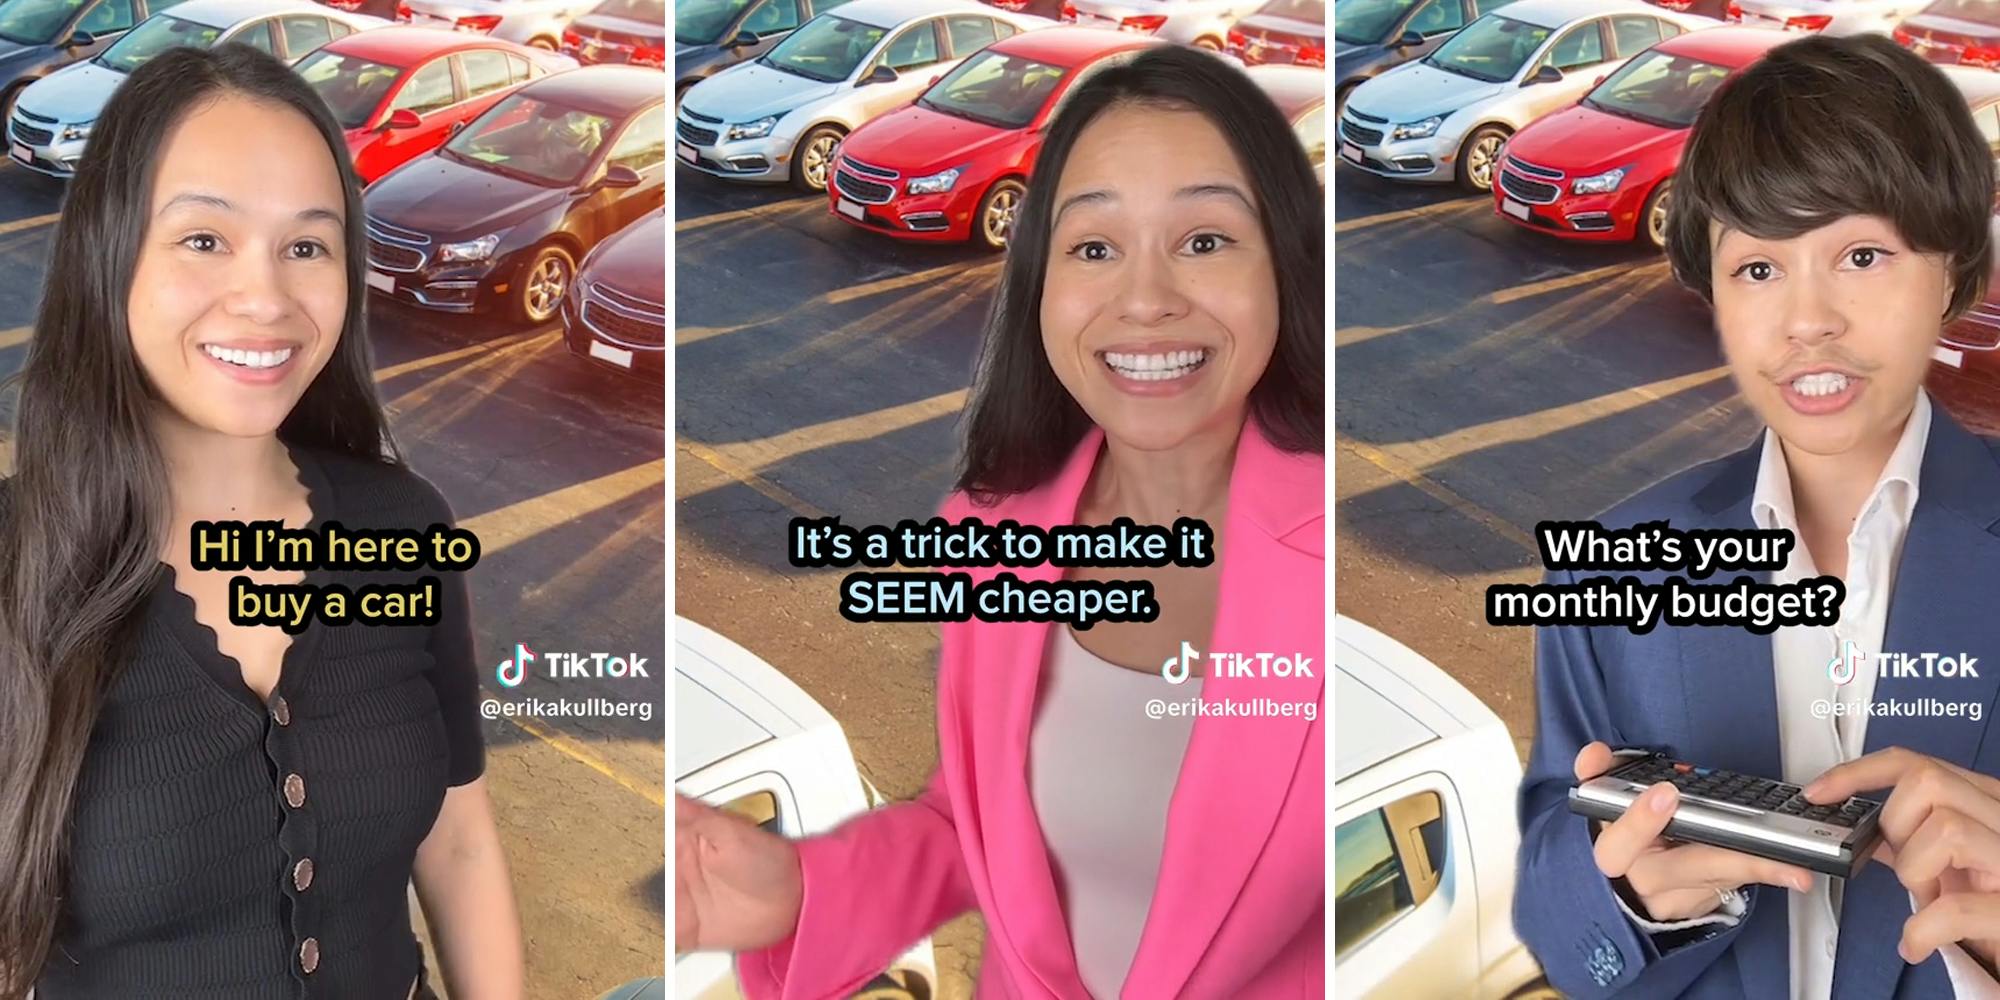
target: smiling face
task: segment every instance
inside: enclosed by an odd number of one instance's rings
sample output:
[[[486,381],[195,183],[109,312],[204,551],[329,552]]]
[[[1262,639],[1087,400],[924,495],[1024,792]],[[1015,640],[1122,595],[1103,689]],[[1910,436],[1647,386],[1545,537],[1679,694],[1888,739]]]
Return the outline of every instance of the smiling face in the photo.
[[[1915,251],[1886,218],[1852,215],[1789,240],[1766,240],[1711,224],[1713,301],[1724,351],[1740,392],[1788,445],[1814,455],[1831,456],[1892,448],[1926,373],[1953,290],[1946,257]]]
[[[344,257],[344,190],[325,138],[297,111],[226,92],[199,104],[168,134],[157,161],[151,204],[128,302],[129,325],[135,353],[146,376],[178,418],[199,429],[251,438],[274,433],[330,358],[342,333],[349,294]]]
[[[1197,112],[1122,104],[1103,111],[1080,135],[1057,183],[1040,314],[1043,345],[1055,374],[1092,420],[1112,439],[1146,451],[1172,448],[1203,431],[1240,426],[1249,393],[1262,376],[1277,344],[1279,317],[1275,268],[1247,173],[1221,132]]]

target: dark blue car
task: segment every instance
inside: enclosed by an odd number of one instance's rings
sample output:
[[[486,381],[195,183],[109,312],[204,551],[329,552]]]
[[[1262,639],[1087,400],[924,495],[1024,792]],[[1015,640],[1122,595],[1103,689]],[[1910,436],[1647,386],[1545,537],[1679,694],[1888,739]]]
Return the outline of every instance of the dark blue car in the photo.
[[[15,117],[15,100],[26,86],[64,66],[90,58],[152,13],[172,7],[181,0],[7,0],[0,4],[0,117],[11,123]]]

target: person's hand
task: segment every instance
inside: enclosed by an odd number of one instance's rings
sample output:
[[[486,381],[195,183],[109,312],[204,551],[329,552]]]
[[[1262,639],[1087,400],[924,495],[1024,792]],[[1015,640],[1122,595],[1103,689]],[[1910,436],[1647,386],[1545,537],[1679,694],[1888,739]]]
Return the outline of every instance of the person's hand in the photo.
[[[796,846],[784,837],[765,831],[743,818],[675,794],[675,951],[706,950],[739,951],[760,948],[782,941],[795,930],[802,904],[803,882]]]
[[[1892,788],[1878,820],[1884,838],[1873,858],[1889,866],[1915,899],[1916,911],[1905,923],[1898,952],[1911,964],[1926,960],[1938,947],[1957,942],[1992,975],[2000,961],[2000,780],[1903,748],[1888,748],[1832,768],[1805,788],[1805,796],[1816,803],[1835,803],[1864,790]]]
[[[1713,846],[1665,841],[1661,835],[1671,820],[1678,801],[1678,789],[1670,782],[1660,782],[1644,792],[1620,818],[1602,826],[1595,837],[1594,856],[1599,871],[1609,879],[1623,879],[1650,919],[1665,922],[1709,915],[1721,905],[1720,891],[1751,883],[1763,883],[1805,892],[1811,885],[1812,875],[1803,868]],[[1573,765],[1578,781],[1588,780],[1612,769],[1615,759],[1608,745],[1595,741],[1581,749]]]

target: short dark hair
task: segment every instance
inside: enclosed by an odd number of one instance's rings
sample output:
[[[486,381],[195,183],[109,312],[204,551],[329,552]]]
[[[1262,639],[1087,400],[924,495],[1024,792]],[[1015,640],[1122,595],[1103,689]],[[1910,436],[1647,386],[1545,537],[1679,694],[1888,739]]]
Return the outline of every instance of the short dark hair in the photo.
[[[1694,125],[1676,181],[1666,227],[1666,253],[1677,280],[1712,303],[1710,221],[1763,238],[1788,239],[1852,215],[1877,215],[1891,220],[1904,240],[1920,252],[1948,254],[1954,293],[1944,319],[1954,320],[1982,298],[1992,254],[1989,220],[1994,208],[1995,170],[1990,148],[1971,116],[1966,98],[1940,70],[1881,35],[1846,37],[1811,36],[1779,46],[1716,90]]]
[[[1274,263],[1279,311],[1277,344],[1265,372],[1249,394],[1249,412],[1275,446],[1285,451],[1324,453],[1324,195],[1300,142],[1275,104],[1249,77],[1209,53],[1163,44],[1081,82],[1053,121],[1014,226],[999,287],[987,319],[982,350],[966,412],[957,486],[982,502],[1033,489],[1052,477],[1092,423],[1054,374],[1042,343],[1040,313],[1057,184],[1079,135],[1105,110],[1124,105],[1195,111],[1205,116],[1224,136],[1244,166],[1258,199],[1261,225]]]

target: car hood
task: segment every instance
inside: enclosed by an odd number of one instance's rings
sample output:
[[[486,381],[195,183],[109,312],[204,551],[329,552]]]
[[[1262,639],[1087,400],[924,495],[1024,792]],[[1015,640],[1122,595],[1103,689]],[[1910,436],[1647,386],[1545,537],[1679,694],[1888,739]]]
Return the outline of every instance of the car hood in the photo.
[[[1532,163],[1574,173],[1614,168],[1629,162],[1652,159],[1655,155],[1669,155],[1669,162],[1676,162],[1689,130],[1663,127],[1578,105],[1548,115],[1528,125],[1507,142],[1507,153]]]
[[[913,176],[955,167],[1020,134],[1018,130],[997,127],[911,105],[865,123],[842,142],[841,151],[867,163],[888,167]]]
[[[731,123],[754,121],[765,116],[788,112],[808,103],[826,98],[838,89],[838,84],[824,83],[754,63],[743,63],[697,84],[684,97],[682,106],[686,109]]]
[[[634,222],[607,240],[590,254],[589,261],[580,277],[603,283],[617,291],[653,302],[665,303],[665,269],[660,266],[660,247],[664,245],[666,230],[664,206]]]
[[[1345,57],[1373,47],[1365,45],[1348,43],[1335,40],[1332,46],[1332,55],[1336,58]]]
[[[1349,98],[1348,108],[1399,123],[1419,121],[1434,115],[1446,115],[1472,104],[1498,95],[1507,88],[1504,84],[1489,83],[1417,63],[1410,63],[1382,75],[1361,86]]]
[[[527,216],[565,201],[570,189],[543,187],[465,165],[433,153],[419,158],[375,182],[368,189],[365,200],[367,213],[393,225],[429,234],[441,242],[478,236],[512,227]]]
[[[127,74],[88,62],[80,62],[56,72],[30,85],[18,99],[17,107],[66,124],[93,120],[98,117],[112,93],[127,78]]]

